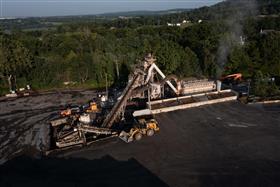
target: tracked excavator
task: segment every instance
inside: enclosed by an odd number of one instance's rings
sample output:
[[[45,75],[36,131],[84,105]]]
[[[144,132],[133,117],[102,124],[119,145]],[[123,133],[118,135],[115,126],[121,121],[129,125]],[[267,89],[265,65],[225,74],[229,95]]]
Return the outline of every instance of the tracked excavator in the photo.
[[[159,125],[152,115],[146,115],[134,117],[135,116],[127,114],[126,107],[128,102],[134,98],[140,98],[148,100],[151,98],[155,98],[160,97],[160,88],[155,83],[156,78],[155,74],[159,74],[162,82],[163,79],[176,95],[180,94],[178,90],[165,76],[155,63],[155,58],[149,54],[142,62],[135,67],[133,72],[129,76],[129,80],[127,85],[118,99],[116,99],[115,104],[111,108],[106,107],[106,103],[99,100],[92,101],[86,105],[74,108],[68,108],[65,110],[60,112],[60,118],[51,121],[52,139],[56,148],[60,148],[78,145],[87,145],[95,141],[109,137],[117,136],[126,142],[131,142],[134,140],[139,140],[144,136],[151,136],[159,131]],[[131,114],[134,112],[128,112]]]

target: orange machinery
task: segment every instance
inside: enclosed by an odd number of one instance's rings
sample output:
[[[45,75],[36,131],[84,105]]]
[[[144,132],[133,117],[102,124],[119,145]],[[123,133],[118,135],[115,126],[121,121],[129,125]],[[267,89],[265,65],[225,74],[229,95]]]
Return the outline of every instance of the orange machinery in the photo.
[[[241,81],[242,79],[242,74],[240,73],[235,73],[237,74],[232,74],[225,76],[224,76],[219,79],[223,82],[232,83],[236,83]]]

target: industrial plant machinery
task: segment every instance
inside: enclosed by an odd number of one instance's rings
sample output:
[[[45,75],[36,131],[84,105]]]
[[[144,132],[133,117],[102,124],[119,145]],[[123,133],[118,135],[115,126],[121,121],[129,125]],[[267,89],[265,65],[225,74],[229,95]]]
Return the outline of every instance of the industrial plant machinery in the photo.
[[[125,116],[126,106],[128,101],[133,98],[157,98],[161,97],[161,83],[156,84],[154,74],[158,73],[164,81],[166,77],[155,63],[155,60],[152,55],[148,55],[142,62],[135,67],[133,72],[129,76],[129,80],[126,87],[111,109],[106,108],[100,99],[93,101],[86,105],[74,108],[68,108],[60,113],[60,118],[51,121],[52,133],[52,137],[56,147],[61,148],[81,144],[85,145],[93,141],[110,136],[119,136],[123,141],[130,142],[133,140],[140,140],[143,135],[151,136],[160,129],[155,119],[151,115],[145,116],[138,116],[137,118],[129,117],[134,119],[127,120]],[[166,79],[166,82],[174,92],[176,94],[178,94],[178,90],[174,87],[170,81]],[[130,120],[130,124],[126,123]]]
[[[118,98],[116,98],[114,103],[111,108],[107,101],[103,97],[97,98],[85,105],[77,107],[70,107],[60,113],[60,118],[51,121],[52,137],[55,146],[59,148],[77,145],[86,145],[97,140],[113,136],[117,136],[126,142],[130,142],[134,140],[139,140],[144,136],[151,136],[160,130],[157,121],[154,119],[153,114],[180,109],[192,106],[198,106],[209,103],[219,102],[224,99],[219,97],[228,97],[226,100],[232,99],[234,97],[231,93],[225,92],[214,92],[217,88],[215,81],[201,80],[179,80],[175,75],[165,76],[156,64],[156,59],[150,54],[134,67],[132,72],[129,76],[129,80],[126,87]],[[128,103],[134,103],[139,107],[144,101],[144,108],[136,108],[128,110]],[[211,93],[204,96],[204,92]]]

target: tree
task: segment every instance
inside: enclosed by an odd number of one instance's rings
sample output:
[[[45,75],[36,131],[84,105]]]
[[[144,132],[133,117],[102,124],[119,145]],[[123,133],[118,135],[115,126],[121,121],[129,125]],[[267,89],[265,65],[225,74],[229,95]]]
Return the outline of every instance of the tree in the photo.
[[[185,51],[184,59],[181,63],[178,69],[177,70],[180,75],[180,76],[185,77],[193,76],[197,76],[201,75],[201,70],[199,65],[199,61],[196,54],[189,48],[187,47],[186,46]]]
[[[280,33],[275,32],[275,33],[272,32],[262,38],[261,43],[261,56],[263,56],[263,63],[261,66],[262,71],[264,71],[272,75],[277,76],[275,75],[280,76],[280,52],[279,54],[280,48]]]
[[[154,52],[157,59],[157,62],[166,74],[171,74],[175,72],[179,66],[184,60],[184,56],[185,54],[183,48],[176,43],[171,41],[167,41],[161,40],[159,42],[158,48],[154,48],[153,46],[152,51]]]
[[[279,89],[273,81],[271,81],[269,76],[265,75],[260,71],[256,71],[254,75],[253,74],[252,92],[257,96],[265,97],[268,96],[273,96],[279,94]]]
[[[252,76],[252,70],[254,66],[254,65],[251,60],[246,51],[244,48],[238,46],[234,48],[229,56],[229,60],[227,64],[226,65],[227,69],[227,73],[236,73],[240,72],[244,75],[242,76],[248,77]]]
[[[5,77],[9,85],[10,90],[14,90],[16,86],[16,76],[18,75],[20,76],[24,74],[32,65],[32,57],[27,49],[19,42],[10,38],[9,36],[5,35],[1,35],[0,42],[1,42],[0,47],[0,74],[3,79]]]

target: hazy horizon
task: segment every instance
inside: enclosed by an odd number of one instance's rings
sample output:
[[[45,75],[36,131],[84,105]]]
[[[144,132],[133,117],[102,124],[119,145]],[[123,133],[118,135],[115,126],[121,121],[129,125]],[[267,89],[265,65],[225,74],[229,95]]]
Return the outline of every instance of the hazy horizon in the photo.
[[[93,15],[98,14],[119,12],[140,11],[157,11],[173,9],[192,8],[196,8],[204,6],[209,6],[217,3],[223,0],[177,0],[173,1],[169,0],[117,0],[83,0],[79,1],[73,0],[0,0],[1,11],[0,14],[1,17],[35,17],[54,16],[85,15]]]

